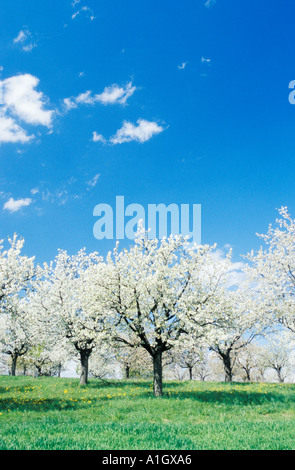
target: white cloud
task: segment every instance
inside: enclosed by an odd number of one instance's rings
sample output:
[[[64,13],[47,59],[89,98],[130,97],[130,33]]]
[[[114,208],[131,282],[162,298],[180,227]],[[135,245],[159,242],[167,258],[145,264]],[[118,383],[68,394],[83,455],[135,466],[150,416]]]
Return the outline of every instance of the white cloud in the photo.
[[[13,39],[14,44],[20,44],[25,52],[30,52],[35,46],[36,48],[36,44],[31,41],[31,36],[32,36],[29,30],[25,29],[20,31],[14,40]]]
[[[34,89],[39,85],[39,79],[29,74],[23,74],[10,77],[4,80],[0,80],[0,143],[27,143],[33,139],[35,135],[28,135],[26,130],[22,127],[18,121],[22,121],[27,124],[34,125],[41,125],[50,128],[52,124],[52,120],[54,111],[45,109],[46,100],[42,92],[38,92]]]
[[[136,89],[136,87],[132,86],[132,82],[130,82],[124,87],[120,87],[116,84],[106,87],[102,93],[98,95],[95,95],[95,100],[100,102],[103,104],[113,104],[117,103],[122,104],[126,104],[128,98],[132,96]]]
[[[37,188],[32,188],[30,192],[31,192],[32,195],[35,195],[39,193],[39,189]]]
[[[38,92],[34,89],[39,85],[39,79],[36,77],[29,74],[24,74],[13,76],[0,82],[0,88],[2,88],[2,99],[0,105],[2,105],[2,111],[6,112],[10,112],[26,123],[34,125],[42,125],[47,127],[51,126],[54,111],[44,109],[45,102],[45,98],[42,92]]]
[[[26,143],[30,141],[34,136],[28,136],[24,129],[23,129],[10,117],[0,116],[0,143]]]
[[[91,96],[91,94],[92,92],[88,90],[88,91],[85,92],[78,95],[75,99],[76,103],[81,104],[79,103],[86,104],[91,104],[95,103],[95,98]]]
[[[100,174],[96,174],[91,180],[87,182],[87,185],[91,187],[95,187],[97,183],[100,176]]]
[[[72,196],[70,195],[68,189],[65,188],[57,189],[54,191],[52,191],[47,188],[41,191],[39,191],[42,202],[43,201],[50,203],[56,203],[59,205],[65,205]]]
[[[205,6],[209,8],[210,7],[216,4],[216,0],[208,0],[205,2]]]
[[[211,61],[211,59],[203,57],[201,59],[202,64],[203,63],[210,63]]]
[[[179,66],[178,64],[178,69],[182,70],[185,69],[185,68],[188,63],[189,62],[182,62]]]
[[[64,104],[67,111],[71,109],[73,109],[77,107],[77,105],[74,101],[69,98],[66,98],[62,101],[64,101]]]
[[[161,126],[159,126],[156,122],[152,122],[142,119],[137,120],[137,126],[132,123],[127,121],[123,121],[123,125],[110,140],[111,143],[116,144],[120,144],[125,142],[136,141],[141,143],[145,142],[150,139],[155,135],[160,133],[165,129]]]
[[[104,135],[98,134],[95,130],[93,133],[92,141],[95,142],[99,142],[106,143],[106,139],[102,136]]]
[[[28,31],[25,31],[21,30],[17,36],[13,41],[15,43],[22,43],[26,40],[28,35]]]
[[[245,266],[239,267],[242,263],[234,263],[233,267],[234,268],[229,271],[229,274],[227,286],[229,288],[233,287],[238,286],[243,283],[246,279],[246,275],[242,268]]]
[[[4,204],[3,209],[7,210],[12,213],[19,211],[22,207],[24,207],[28,206],[32,203],[32,199],[28,198],[15,200],[12,197]]]
[[[30,43],[30,44],[23,46],[23,47],[22,49],[26,52],[30,52],[35,46],[36,48],[35,44]]]
[[[92,9],[87,6],[83,6],[80,10],[77,10],[72,16],[73,21],[75,18],[81,14],[83,14],[92,21],[96,18],[95,17]],[[76,2],[71,6],[76,6],[74,5],[80,2]]]
[[[125,105],[128,99],[132,96],[136,89],[136,87],[132,85],[131,81],[124,86],[120,86],[117,84],[113,84],[105,88],[101,94],[94,94],[89,90],[76,96],[77,97],[65,98],[64,101],[66,111],[75,108],[80,104],[84,104],[93,105],[99,103],[106,105],[118,104]]]
[[[245,263],[241,262],[232,262],[228,271],[228,276],[227,287],[230,288],[238,286],[246,280]],[[213,256],[219,261],[222,261],[226,259],[226,254],[231,250],[231,246],[229,244],[225,244],[223,249],[217,249],[213,252]]]

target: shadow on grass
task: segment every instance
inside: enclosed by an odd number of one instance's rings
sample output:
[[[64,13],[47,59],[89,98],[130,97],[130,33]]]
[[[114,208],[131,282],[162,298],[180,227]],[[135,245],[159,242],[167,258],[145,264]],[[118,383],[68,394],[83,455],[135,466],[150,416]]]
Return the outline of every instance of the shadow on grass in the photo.
[[[27,412],[31,411],[43,413],[55,411],[78,411],[86,410],[92,413],[92,407],[99,409],[99,406],[107,405],[114,400],[120,406],[125,406],[130,405],[131,401],[127,399],[102,397],[98,399],[92,398],[88,401],[79,400],[75,401],[55,398],[49,399],[44,399],[41,401],[33,399],[13,401],[9,399],[1,400],[0,407],[0,412],[11,411]],[[202,403],[210,403],[213,405],[222,404],[230,406],[259,406],[272,403],[286,403],[286,398],[282,395],[277,395],[269,394],[262,396],[256,393],[246,394],[240,393],[232,394],[224,392],[216,395],[212,392],[207,391],[198,393],[194,392],[186,393],[185,392],[176,394],[172,393],[164,393],[163,400],[187,400]],[[161,400],[161,398],[154,397],[153,394],[144,393],[140,395],[139,399],[148,399],[149,403]]]
[[[131,386],[134,387],[147,388],[151,386],[152,382],[151,381],[129,380],[119,381],[121,380],[112,380],[108,381],[96,379],[90,379],[89,384],[88,382],[87,387],[94,387],[99,388],[103,385],[106,387],[117,387],[121,388],[125,387],[126,388]]]
[[[1,400],[0,403],[0,412],[11,411],[27,412],[32,411],[43,413],[55,411],[76,410],[90,409],[89,402],[80,400],[76,401],[55,398],[51,399],[44,399],[40,401],[36,399],[29,399],[24,402],[20,400],[14,401],[9,399]],[[108,401],[107,397],[98,399],[91,399],[92,405],[96,406],[99,402],[102,404]]]
[[[33,381],[29,381],[18,386],[10,386],[7,391],[5,387],[0,387],[0,411],[16,410],[21,412],[30,411],[41,412],[72,410],[88,410],[92,412],[92,406],[97,409],[102,405],[112,402],[118,403],[119,407],[142,400],[162,400],[153,396],[152,382],[140,380],[115,380],[107,381],[96,379],[90,379],[89,383],[82,388],[79,384],[79,380],[57,379],[58,389],[48,388],[48,395],[43,398],[30,393],[34,390],[38,393],[37,389],[50,384],[50,380],[40,378]],[[295,385],[288,387],[288,393],[282,393],[281,390],[287,391],[287,387],[266,389],[261,392],[247,389],[250,385],[254,386],[258,384],[240,383],[219,383],[219,388],[214,384],[205,383],[197,382],[172,382],[166,381],[163,388],[163,400],[185,400],[202,403],[241,406],[270,404],[295,403]],[[85,389],[96,395],[83,398],[77,392]],[[70,395],[62,396],[67,385],[70,391]],[[186,389],[187,386],[192,388],[198,383],[198,390]],[[7,393],[18,392],[14,397],[8,397]],[[234,386],[239,385],[239,390]],[[116,394],[120,390],[121,395]],[[100,390],[104,394],[99,394]]]
[[[262,405],[268,403],[282,403],[291,402],[295,403],[295,396],[291,398],[289,395],[281,394],[277,392],[268,392],[264,393],[244,391],[235,391],[229,389],[228,391],[222,390],[217,392],[208,390],[200,391],[185,391],[173,392],[164,390],[164,396],[165,398],[181,400],[191,400],[215,404],[221,403],[231,405]]]
[[[58,398],[40,400],[30,399],[24,402],[20,400],[14,401],[9,399],[1,400],[0,405],[0,411],[14,411],[25,412],[33,411],[43,413],[55,411],[76,410],[88,410],[91,412],[93,405],[96,409],[100,405],[104,405],[113,400],[122,404],[126,403],[130,404],[130,401],[119,398],[109,399],[106,397],[101,397],[100,399],[92,398],[89,402],[80,400],[76,401],[58,399]],[[164,393],[163,399],[174,400],[188,400],[196,402],[210,403],[214,406],[216,404],[220,404],[244,406],[251,405],[257,406],[269,403],[284,403],[288,400],[282,395],[277,395],[269,394],[262,396],[256,393],[247,394],[239,393],[234,393],[230,394],[225,392],[217,394],[207,391],[208,392],[173,393]],[[140,399],[161,400],[161,398],[154,397],[153,394],[144,393],[140,395]]]
[[[23,393],[31,387],[23,386],[11,386],[11,385],[8,387],[0,387],[0,397],[5,394],[10,394],[14,392],[19,392]]]

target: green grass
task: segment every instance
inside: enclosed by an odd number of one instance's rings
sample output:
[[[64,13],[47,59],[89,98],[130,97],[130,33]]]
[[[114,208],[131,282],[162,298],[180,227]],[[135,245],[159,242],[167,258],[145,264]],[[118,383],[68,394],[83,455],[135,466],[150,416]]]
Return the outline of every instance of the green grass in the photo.
[[[0,449],[62,449],[102,449],[106,450],[139,449],[155,450],[196,449],[252,449],[295,450],[295,384],[260,384],[197,382],[165,382],[163,398],[154,398],[150,382],[115,381],[108,385],[92,379],[86,387],[81,387],[76,379],[18,377],[2,376],[0,382]]]

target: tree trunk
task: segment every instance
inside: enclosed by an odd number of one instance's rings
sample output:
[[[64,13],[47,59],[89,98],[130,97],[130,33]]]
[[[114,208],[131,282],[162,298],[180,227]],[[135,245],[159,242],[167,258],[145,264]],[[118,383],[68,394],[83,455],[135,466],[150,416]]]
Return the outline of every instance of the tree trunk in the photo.
[[[81,370],[80,381],[80,385],[86,385],[88,382],[88,368],[90,352],[87,350],[81,350],[80,352]]]
[[[245,368],[246,376],[246,380],[249,382],[251,382],[251,375],[250,375],[251,373],[249,369]]]
[[[157,396],[162,396],[163,392],[162,391],[162,351],[158,351],[154,354],[153,359],[153,363],[154,383],[154,395]]]
[[[232,368],[231,359],[229,355],[225,355],[227,356],[223,356],[224,369],[225,373],[225,382],[232,382],[233,377]]]
[[[62,366],[60,363],[58,366],[58,378],[62,377],[61,376],[61,372]]]
[[[11,371],[11,375],[14,376],[16,375],[16,368],[18,356],[17,354],[12,354],[12,358]]]
[[[276,370],[278,375],[278,378],[280,383],[284,383],[284,378],[281,373],[281,369],[279,366]]]
[[[125,368],[126,379],[129,379],[130,377],[130,367],[128,364]]]
[[[189,379],[192,380],[193,378],[193,370],[190,366],[189,371]]]

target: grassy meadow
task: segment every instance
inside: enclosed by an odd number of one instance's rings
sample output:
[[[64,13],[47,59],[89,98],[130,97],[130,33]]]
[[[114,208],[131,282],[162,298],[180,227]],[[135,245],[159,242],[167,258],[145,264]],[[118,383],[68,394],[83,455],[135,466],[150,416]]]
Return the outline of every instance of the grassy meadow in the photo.
[[[209,450],[249,449],[278,450],[295,449],[295,384],[196,382],[165,382],[163,398],[154,398],[151,383],[143,381],[114,381],[107,383],[92,379],[86,387],[80,387],[78,379],[50,378],[43,378],[0,376],[0,450],[79,450],[88,450],[92,449],[115,450],[143,449],[150,450]]]

